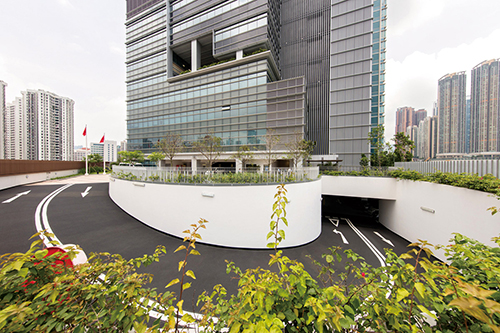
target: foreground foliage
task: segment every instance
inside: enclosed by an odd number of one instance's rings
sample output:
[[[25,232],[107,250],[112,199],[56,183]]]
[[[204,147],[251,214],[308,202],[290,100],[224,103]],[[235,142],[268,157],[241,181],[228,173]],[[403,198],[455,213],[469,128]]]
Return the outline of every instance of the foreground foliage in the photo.
[[[195,318],[183,310],[182,294],[190,285],[186,278],[196,279],[195,272],[187,268],[189,255],[199,255],[194,242],[201,239],[200,230],[205,228],[206,221],[202,219],[186,231],[185,244],[175,250],[185,253],[178,266],[181,278],[172,280],[165,288],[180,286],[179,297],[171,292],[161,293],[143,286],[153,278],[147,274],[137,274],[136,268],[157,261],[167,251],[161,246],[151,255],[129,260],[105,253],[91,255],[88,263],[72,269],[56,264],[56,260],[64,258],[57,254],[48,256],[40,241],[35,241],[27,252],[1,256],[0,266],[0,331],[5,332],[128,332],[133,328],[138,332],[177,332],[182,330],[180,323],[197,323],[200,331],[217,332],[227,329],[231,332],[432,332],[440,333],[463,332],[500,332],[500,238],[493,239],[497,246],[491,247],[455,233],[450,245],[435,247],[444,251],[448,260],[447,264],[432,260],[432,245],[422,240],[410,245],[411,250],[399,256],[391,250],[386,250],[386,258],[381,267],[372,267],[353,251],[332,247],[320,258],[310,258],[319,270],[316,278],[306,271],[302,263],[285,256],[278,246],[286,237],[285,231],[288,221],[286,215],[287,191],[283,185],[279,185],[275,197],[268,236],[269,247],[274,249],[267,268],[254,268],[243,271],[230,261],[227,265],[227,274],[233,274],[238,280],[238,294],[229,296],[222,285],[215,286],[212,292],[204,292],[199,298],[202,316]],[[148,317],[153,310],[160,314],[162,320]],[[76,253],[72,250],[65,254],[73,258]]]

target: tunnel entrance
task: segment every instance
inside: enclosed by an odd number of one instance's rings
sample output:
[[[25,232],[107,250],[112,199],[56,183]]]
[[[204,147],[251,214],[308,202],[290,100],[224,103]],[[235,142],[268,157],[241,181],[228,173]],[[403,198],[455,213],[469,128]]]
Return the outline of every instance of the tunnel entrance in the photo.
[[[377,222],[379,222],[379,199],[353,197],[322,195],[322,216],[339,217],[361,217],[368,218]]]

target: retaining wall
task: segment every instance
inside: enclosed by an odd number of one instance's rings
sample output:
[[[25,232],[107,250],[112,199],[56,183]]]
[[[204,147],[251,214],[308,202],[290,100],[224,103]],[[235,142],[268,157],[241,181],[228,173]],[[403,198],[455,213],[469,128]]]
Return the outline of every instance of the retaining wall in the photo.
[[[444,245],[448,243],[453,233],[459,233],[489,245],[496,246],[490,239],[500,234],[500,214],[492,216],[487,209],[492,206],[500,206],[500,202],[489,193],[457,187],[426,182],[385,178],[363,177],[343,177],[323,176],[323,194],[363,197],[379,198],[380,222],[392,231],[411,242],[426,240],[435,245],[439,244]],[[437,251],[436,256],[445,261],[444,251]]]
[[[208,220],[207,230],[203,230],[201,243],[240,248],[264,249],[269,241],[265,237],[269,232],[276,185],[220,185],[216,186],[171,184],[159,184],[112,179],[109,188],[109,194],[112,200],[127,213],[153,228],[178,237],[184,237],[183,231],[201,218]],[[281,244],[283,248],[306,244],[316,239],[321,234],[321,179],[313,181],[300,183],[286,184],[287,197],[290,201],[286,208],[289,227],[279,226],[285,230],[286,238]]]

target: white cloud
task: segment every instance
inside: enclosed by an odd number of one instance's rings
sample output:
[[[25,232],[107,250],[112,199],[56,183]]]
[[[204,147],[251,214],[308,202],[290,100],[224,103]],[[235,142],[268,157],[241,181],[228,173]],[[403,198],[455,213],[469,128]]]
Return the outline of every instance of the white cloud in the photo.
[[[57,0],[58,3],[64,7],[74,9],[74,7],[72,3],[71,4],[70,0]]]
[[[402,36],[410,30],[419,29],[427,23],[439,17],[443,12],[445,10],[446,4],[451,2],[451,0],[403,0],[405,1],[397,0],[389,0],[388,7],[388,14],[390,18],[392,18],[393,23],[388,31],[389,36]]]

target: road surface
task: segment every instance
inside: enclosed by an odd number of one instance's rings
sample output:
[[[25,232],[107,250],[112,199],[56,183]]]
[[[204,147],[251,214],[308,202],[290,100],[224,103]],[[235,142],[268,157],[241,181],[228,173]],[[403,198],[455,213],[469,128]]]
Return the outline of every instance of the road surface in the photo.
[[[127,259],[153,253],[157,245],[165,245],[168,254],[162,257],[159,263],[154,263],[141,271],[154,274],[152,286],[163,292],[166,285],[174,278],[178,278],[177,263],[183,259],[182,252],[172,253],[181,244],[182,240],[152,229],[133,218],[116,206],[108,196],[108,185],[106,176],[92,176],[71,178],[65,181],[55,181],[17,187],[0,191],[0,254],[27,251],[32,241],[30,237],[37,232],[36,221],[44,228],[50,227],[58,239],[64,244],[79,244],[87,254],[94,252],[118,253]],[[340,246],[345,249],[350,248],[365,258],[367,262],[374,266],[380,266],[383,259],[378,253],[384,254],[384,248],[392,248],[398,254],[407,251],[408,242],[375,222],[363,218],[337,219],[323,217],[321,236],[307,245],[284,250],[284,255],[301,261],[313,277],[317,277],[317,269],[306,256],[321,260],[321,256],[330,246]],[[198,244],[197,249],[202,256],[191,256],[188,260],[188,268],[194,271],[197,278],[192,284],[192,288],[187,290],[184,298],[186,310],[195,310],[196,297],[204,290],[211,291],[214,285],[221,283],[231,294],[237,291],[237,281],[234,276],[226,274],[226,260],[232,261],[242,269],[261,267],[268,268],[269,255],[273,250],[245,250]],[[172,291],[178,292],[177,287],[172,287]],[[238,228],[234,227],[234,233],[238,232]]]

